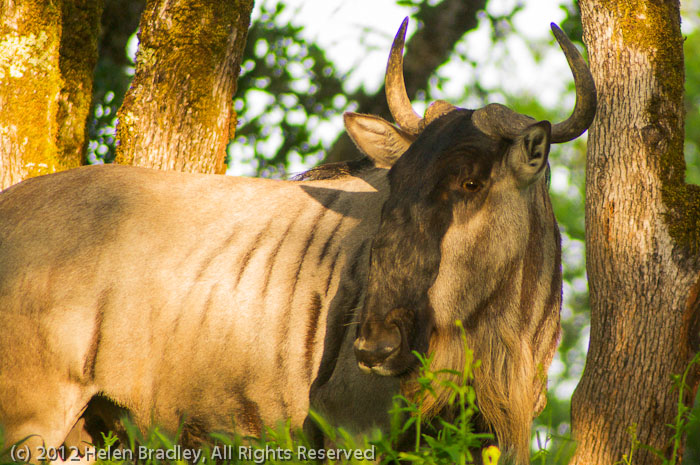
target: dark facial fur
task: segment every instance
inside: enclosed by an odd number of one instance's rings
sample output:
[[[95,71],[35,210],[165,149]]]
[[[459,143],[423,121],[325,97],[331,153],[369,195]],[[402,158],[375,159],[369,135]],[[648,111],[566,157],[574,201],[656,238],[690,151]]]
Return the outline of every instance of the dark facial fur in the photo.
[[[428,300],[428,290],[436,279],[441,259],[440,242],[452,220],[453,205],[457,202],[470,203],[477,210],[487,194],[492,167],[504,156],[507,145],[486,136],[472,125],[470,110],[458,110],[432,122],[389,171],[390,195],[383,208],[380,228],[374,240],[371,253],[368,297],[360,320],[368,322],[359,328],[359,336],[369,338],[372,331],[375,340],[379,332],[390,342],[401,336],[400,349],[385,359],[384,368],[390,372],[400,373],[409,370],[416,361],[410,350],[427,351],[432,328],[433,311]],[[377,360],[367,360],[372,364]]]

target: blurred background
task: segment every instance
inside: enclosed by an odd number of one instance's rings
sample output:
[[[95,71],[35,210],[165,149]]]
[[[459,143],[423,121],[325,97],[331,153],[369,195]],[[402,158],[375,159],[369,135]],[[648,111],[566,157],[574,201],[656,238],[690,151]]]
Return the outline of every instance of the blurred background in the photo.
[[[292,1],[258,0],[255,6],[235,102],[238,119],[236,134],[228,148],[228,174],[286,178],[326,161],[339,161],[360,156],[343,133],[342,112],[357,111],[388,116],[383,93],[383,77],[391,41],[403,18],[410,15],[405,68],[408,93],[420,115],[435,98],[466,108],[477,108],[496,101],[538,119],[565,120],[574,105],[573,81],[565,59],[551,35],[549,24],[556,21],[584,53],[578,7],[572,0],[356,0]],[[550,160],[552,177],[550,191],[563,242],[564,295],[562,311],[563,334],[559,350],[549,371],[549,400],[533,431],[533,450],[547,448],[552,455],[565,454],[571,449],[569,408],[571,396],[583,371],[589,336],[589,310],[584,247],[584,197],[586,136],[571,143],[553,146]],[[139,17],[145,2],[125,0],[107,0],[102,29],[100,58],[95,75],[94,113],[90,128],[89,159],[91,163],[110,163],[114,156],[115,116],[133,75]],[[682,2],[683,33],[685,37],[686,91],[686,182],[700,184],[700,0]],[[700,464],[700,429],[697,424],[691,425],[684,464]],[[700,416],[697,398],[694,416]]]

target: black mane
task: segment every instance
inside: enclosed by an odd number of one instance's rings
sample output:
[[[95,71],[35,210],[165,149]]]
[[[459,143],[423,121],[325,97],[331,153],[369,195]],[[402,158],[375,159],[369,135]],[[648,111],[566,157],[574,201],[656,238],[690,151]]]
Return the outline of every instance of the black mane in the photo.
[[[358,174],[374,167],[373,162],[367,156],[363,156],[354,160],[348,161],[328,163],[313,168],[305,172],[303,172],[292,177],[290,180],[297,181],[328,180],[342,178],[348,176],[357,176]]]

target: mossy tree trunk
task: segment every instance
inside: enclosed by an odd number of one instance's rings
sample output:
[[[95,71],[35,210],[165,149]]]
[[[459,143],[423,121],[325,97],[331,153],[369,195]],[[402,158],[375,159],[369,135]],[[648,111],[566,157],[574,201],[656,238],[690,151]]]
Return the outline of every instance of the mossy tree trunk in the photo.
[[[162,169],[208,173],[221,173],[225,171],[226,147],[233,134],[236,120],[232,105],[253,4],[252,0],[225,1],[215,0],[185,0],[177,2],[166,0],[148,0],[140,25],[136,72],[133,82],[118,113],[116,162]]]
[[[20,1],[0,0],[0,191],[26,178],[79,166],[83,161],[86,138],[86,119],[89,113],[92,91],[92,75],[97,57],[97,41],[99,20],[102,10],[102,2],[94,0],[66,0],[51,2],[40,0],[26,0]]]
[[[599,92],[598,113],[589,133],[586,179],[586,246],[591,308],[591,338],[585,372],[572,400],[572,432],[578,444],[573,464],[614,464],[632,451],[631,427],[636,429],[636,439],[668,458],[683,451],[674,447],[673,430],[679,395],[671,376],[683,373],[700,345],[700,187],[684,184],[683,43],[680,28],[679,2],[666,0],[580,0],[582,19],[592,72]],[[661,459],[645,448],[636,449],[632,463],[637,465],[661,463]],[[696,365],[690,372],[683,400],[691,404],[700,378]]]

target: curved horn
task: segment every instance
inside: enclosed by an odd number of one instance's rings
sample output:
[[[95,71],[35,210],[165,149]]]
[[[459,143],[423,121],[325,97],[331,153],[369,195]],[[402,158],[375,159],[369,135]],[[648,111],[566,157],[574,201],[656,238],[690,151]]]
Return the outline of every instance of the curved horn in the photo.
[[[555,37],[566,57],[574,78],[576,93],[576,101],[574,109],[570,117],[566,120],[552,126],[552,143],[560,143],[572,140],[581,135],[591,124],[595,115],[597,103],[597,95],[594,81],[589,69],[582,56],[563,31],[555,24],[551,22],[551,28]]]
[[[597,98],[595,84],[587,65],[578,51],[568,38],[556,24],[552,23],[551,28],[566,57],[573,74],[576,88],[576,102],[573,112],[567,120],[553,125],[551,143],[558,143],[566,142],[574,139],[581,135],[590,125],[595,115]],[[519,135],[523,129],[535,122],[532,118],[518,113],[500,104],[490,104],[485,107],[476,111],[472,117],[473,122],[482,132],[494,136],[513,139]]]
[[[493,103],[475,111],[472,116],[472,121],[476,127],[484,133],[496,137],[510,139],[514,139],[520,135],[524,129],[536,122],[533,118],[516,112],[501,104]]]
[[[387,66],[385,78],[385,91],[388,105],[391,113],[394,119],[400,128],[413,135],[417,135],[421,132],[423,124],[422,118],[413,109],[405,88],[403,73],[403,52],[406,30],[408,22],[408,16],[403,21],[394,39]]]

